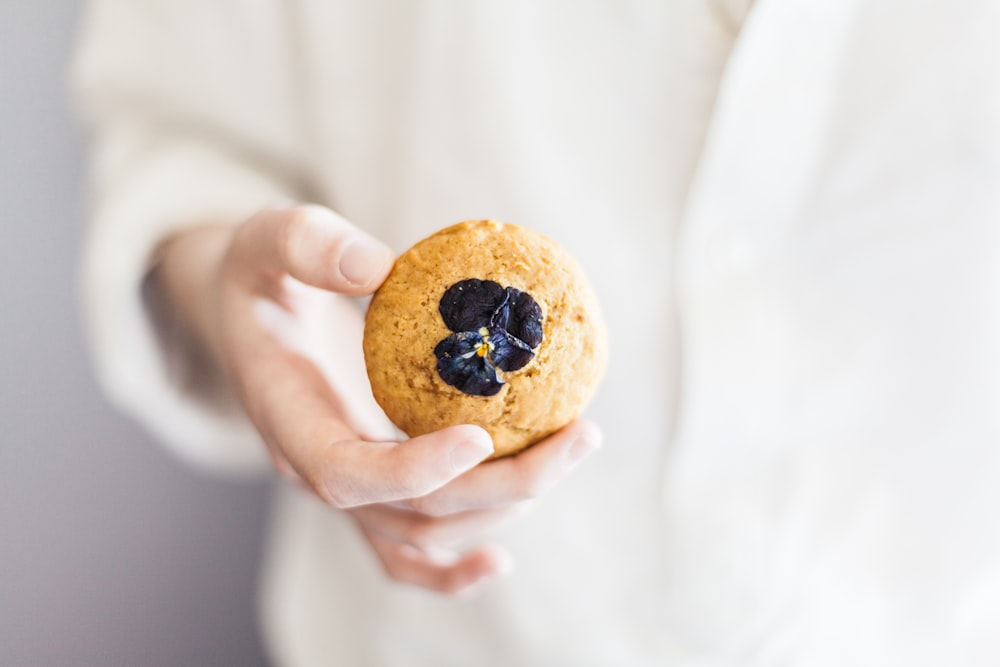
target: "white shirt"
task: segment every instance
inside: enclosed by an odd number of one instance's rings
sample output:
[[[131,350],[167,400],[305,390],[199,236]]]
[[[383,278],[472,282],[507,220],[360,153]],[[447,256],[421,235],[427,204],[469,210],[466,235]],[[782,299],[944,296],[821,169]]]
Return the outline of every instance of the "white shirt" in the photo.
[[[322,2],[104,2],[90,6],[74,74],[79,98],[95,132],[93,217],[86,252],[85,297],[98,372],[111,398],[193,463],[226,470],[265,469],[267,457],[251,429],[226,396],[195,389],[183,352],[144,304],[141,287],[152,247],[168,232],[210,219],[238,221],[262,205],[289,198],[324,202],[401,251],[422,236],[458,220],[488,217],[522,224],[554,237],[580,259],[601,298],[611,339],[611,370],[589,414],[606,432],[605,448],[495,538],[514,552],[517,570],[470,601],[447,598],[388,582],[348,519],[289,487],[278,497],[262,590],[263,627],[275,661],[285,665],[525,666],[994,665],[1000,662],[1000,234],[1000,58],[1000,7],[988,0],[925,4],[900,0],[758,0],[747,14],[747,2]]]

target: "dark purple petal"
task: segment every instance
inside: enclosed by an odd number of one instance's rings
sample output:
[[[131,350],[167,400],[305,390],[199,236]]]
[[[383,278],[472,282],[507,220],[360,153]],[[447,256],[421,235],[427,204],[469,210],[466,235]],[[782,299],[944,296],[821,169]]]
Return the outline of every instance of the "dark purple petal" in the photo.
[[[505,308],[510,310],[504,330],[527,344],[529,348],[534,349],[542,342],[543,338],[542,322],[543,316],[540,306],[529,294],[508,286]]]
[[[495,282],[476,279],[467,279],[454,284],[445,292],[440,301],[439,310],[445,324],[451,331],[477,331],[482,327],[489,327],[495,313],[508,297],[503,287]]]
[[[503,298],[492,315],[491,318],[489,328],[492,331],[506,331],[509,324],[510,316],[510,306],[509,302],[510,296],[510,287],[505,289]]]
[[[446,356],[449,357],[456,357],[467,356],[475,353],[482,342],[483,338],[478,332],[460,332],[451,335],[439,342],[434,350],[434,354],[439,358]]]
[[[522,341],[503,331],[498,331],[491,334],[490,341],[494,349],[488,354],[492,362],[503,371],[507,372],[519,370],[527,364],[534,356],[534,352]]]
[[[498,393],[504,384],[497,376],[496,367],[492,364],[487,356],[480,356],[478,349],[484,339],[476,332],[458,332],[439,342],[434,351],[438,358],[437,370],[442,380],[466,394],[482,396],[492,396]]]

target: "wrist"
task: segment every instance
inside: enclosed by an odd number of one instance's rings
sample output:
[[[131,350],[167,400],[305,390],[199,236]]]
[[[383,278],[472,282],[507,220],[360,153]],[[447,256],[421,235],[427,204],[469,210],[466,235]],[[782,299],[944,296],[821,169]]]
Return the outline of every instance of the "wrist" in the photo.
[[[165,300],[172,317],[177,318],[182,326],[189,331],[218,368],[222,368],[218,294],[221,265],[233,238],[234,227],[216,224],[200,226],[181,232],[166,239],[157,247],[153,257],[152,277]]]

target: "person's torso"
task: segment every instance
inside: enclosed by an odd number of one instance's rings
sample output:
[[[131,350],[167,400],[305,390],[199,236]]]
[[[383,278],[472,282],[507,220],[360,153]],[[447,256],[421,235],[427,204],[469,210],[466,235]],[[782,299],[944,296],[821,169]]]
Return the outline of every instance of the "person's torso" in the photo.
[[[1000,499],[990,476],[1000,470],[997,335],[996,136],[974,105],[996,99],[997,81],[954,81],[974,60],[951,50],[985,38],[970,24],[942,33],[930,10],[910,16],[892,53],[876,45],[887,24],[874,10],[763,2],[755,8],[727,65],[740,25],[736,3],[488,3],[379,5],[303,2],[297,24],[308,183],[319,200],[403,250],[425,234],[463,219],[492,218],[527,226],[554,237],[579,259],[596,287],[609,328],[612,366],[588,415],[605,428],[606,447],[498,537],[518,559],[516,572],[472,600],[450,600],[389,583],[344,518],[290,492],[282,499],[266,591],[272,642],[291,664],[453,665],[662,665],[933,664],[957,637],[970,665],[1000,607],[999,537],[985,522]]]

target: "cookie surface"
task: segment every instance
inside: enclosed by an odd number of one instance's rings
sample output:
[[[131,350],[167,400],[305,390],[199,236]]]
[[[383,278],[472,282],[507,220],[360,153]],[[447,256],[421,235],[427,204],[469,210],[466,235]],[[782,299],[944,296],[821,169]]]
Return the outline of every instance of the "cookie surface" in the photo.
[[[417,243],[398,258],[387,279],[373,297],[365,322],[364,355],[374,396],[393,423],[412,437],[453,425],[469,423],[482,426],[493,436],[496,457],[512,454],[544,438],[578,417],[596,390],[607,364],[607,337],[597,300],[582,270],[571,256],[550,238],[518,226],[490,221],[469,221],[450,226]]]

